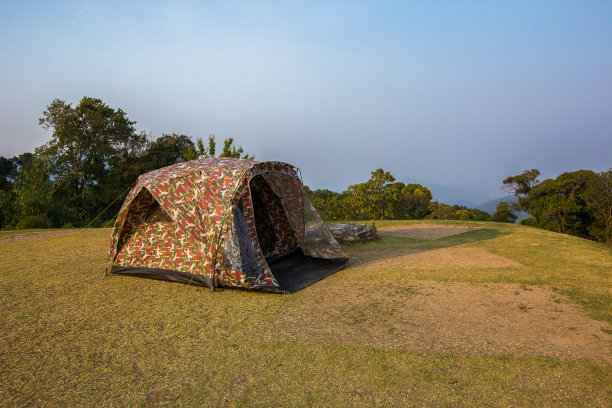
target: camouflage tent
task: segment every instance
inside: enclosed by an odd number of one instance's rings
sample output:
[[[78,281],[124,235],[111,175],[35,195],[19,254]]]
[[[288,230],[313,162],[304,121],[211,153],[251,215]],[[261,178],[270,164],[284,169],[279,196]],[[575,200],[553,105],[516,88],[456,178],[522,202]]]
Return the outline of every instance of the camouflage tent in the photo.
[[[209,158],[191,161],[167,167],[141,175],[127,197],[119,213],[112,235],[109,253],[110,272],[217,287],[235,287],[277,292],[292,292],[339,270],[349,259],[333,237],[306,194],[296,168],[285,163],[226,158]]]

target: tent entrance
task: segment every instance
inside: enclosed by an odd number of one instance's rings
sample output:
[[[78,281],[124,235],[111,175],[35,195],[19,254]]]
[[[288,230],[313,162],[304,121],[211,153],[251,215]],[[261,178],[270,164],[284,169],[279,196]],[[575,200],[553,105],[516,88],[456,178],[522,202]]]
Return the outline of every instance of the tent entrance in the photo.
[[[261,174],[251,179],[250,186],[257,238],[263,254],[270,269],[279,284],[282,291],[293,293],[322,279],[340,270],[347,262],[349,258],[331,259],[324,259],[307,256],[299,245],[296,235],[289,221],[287,212],[283,205],[282,198],[277,195]]]
[[[298,241],[289,221],[288,216],[282,202],[282,198],[277,195],[261,174],[251,179],[250,184],[251,195],[256,231],[259,245],[264,256],[267,261],[277,256],[289,253],[298,247]]]

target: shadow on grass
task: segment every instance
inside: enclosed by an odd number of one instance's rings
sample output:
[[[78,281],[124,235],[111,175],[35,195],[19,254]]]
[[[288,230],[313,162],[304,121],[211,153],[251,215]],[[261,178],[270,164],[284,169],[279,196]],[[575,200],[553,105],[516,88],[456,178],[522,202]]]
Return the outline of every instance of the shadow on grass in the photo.
[[[345,244],[343,247],[352,259],[347,267],[354,267],[377,261],[404,255],[418,253],[438,249],[456,246],[469,243],[482,241],[495,238],[506,235],[511,234],[511,231],[503,231],[484,228],[486,229],[478,229],[433,240],[426,240],[380,235],[377,241],[362,243]]]

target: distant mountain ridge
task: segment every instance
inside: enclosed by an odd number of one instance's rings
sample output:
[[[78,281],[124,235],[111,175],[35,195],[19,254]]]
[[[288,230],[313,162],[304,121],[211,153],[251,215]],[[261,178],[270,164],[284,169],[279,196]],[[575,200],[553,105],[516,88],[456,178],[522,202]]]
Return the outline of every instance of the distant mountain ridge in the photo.
[[[487,201],[478,205],[476,208],[489,213],[489,214],[493,214],[496,210],[498,203],[503,201],[510,202],[517,202],[517,198],[511,194],[506,196],[500,197],[493,199]]]
[[[433,201],[437,201],[445,204],[465,206],[469,208],[475,208],[486,212],[492,215],[496,212],[497,204],[502,201],[511,202],[517,202],[517,198],[513,195],[509,195],[493,198],[485,194],[472,191],[457,187],[433,184],[429,184],[425,182],[413,181],[408,180],[407,183],[418,183],[427,187],[432,191]],[[514,212],[519,219],[529,217],[528,213],[523,211]]]
[[[503,201],[510,202],[518,202],[517,197],[510,195],[493,199],[479,205],[477,208],[483,211],[487,212],[492,215],[496,212],[497,206],[498,203]],[[517,217],[517,221],[523,218],[529,218],[529,214],[524,211],[513,211]]]

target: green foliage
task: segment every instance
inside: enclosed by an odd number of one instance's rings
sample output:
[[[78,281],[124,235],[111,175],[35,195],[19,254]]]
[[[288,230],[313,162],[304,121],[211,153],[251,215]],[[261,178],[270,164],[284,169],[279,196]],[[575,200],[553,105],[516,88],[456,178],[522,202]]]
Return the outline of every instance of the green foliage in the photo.
[[[537,227],[538,225],[537,221],[535,219],[531,218],[523,218],[519,220],[518,224],[521,225]]]
[[[345,209],[347,213],[347,219],[364,220],[387,219],[396,219],[399,211],[399,205],[401,201],[401,191],[404,187],[403,183],[395,183],[395,178],[388,172],[386,172],[382,169],[378,169],[371,173],[371,179],[363,183],[349,186],[345,192]]]
[[[95,218],[94,226],[106,225],[109,220],[120,208],[124,196],[140,174],[195,158],[216,156],[215,135],[210,135],[207,148],[200,138],[195,143],[186,135],[174,133],[164,135],[150,142],[143,132],[137,133],[134,127],[135,122],[130,120],[122,110],[110,107],[99,99],[84,96],[76,106],[58,99],[54,100],[45,110],[39,120],[41,126],[52,131],[51,140],[31,153],[27,153],[11,158],[0,157],[0,228],[15,227],[21,228],[72,225],[78,227],[87,225]],[[242,148],[233,146],[233,139],[224,139],[221,156],[252,159]]]
[[[408,185],[402,190],[403,199],[409,218],[419,219],[424,217],[428,212],[428,207],[433,197],[430,189],[419,184],[413,183]]]
[[[589,170],[579,170],[581,171],[563,173],[555,179],[547,179],[530,190],[527,196],[529,214],[530,212],[542,227],[562,233],[569,233],[573,235],[588,236],[588,227],[593,221],[592,215],[586,206],[585,197],[586,188],[596,177],[595,173]]]
[[[612,168],[598,174],[586,188],[584,192],[584,199],[587,207],[593,216],[595,220],[589,227],[589,232],[593,235],[607,242],[612,242]]]
[[[466,209],[460,209],[462,210],[457,210],[455,213],[456,219],[463,220],[471,220],[472,218],[471,213]]]
[[[197,158],[197,153],[194,147],[194,143],[187,135],[172,133],[170,134],[162,134],[162,136],[149,143],[143,155],[140,172],[143,173],[167,166],[179,163],[185,160],[192,160]]]
[[[15,229],[20,230],[30,229],[49,228],[51,225],[50,221],[45,214],[40,214],[36,215],[29,215],[21,217],[19,221],[15,226]]]
[[[15,194],[13,189],[15,178],[18,173],[18,157],[6,158],[0,155],[0,227],[12,223],[15,216]]]
[[[446,204],[435,201],[428,206],[428,213],[425,219],[452,220],[468,220],[487,221],[490,219],[490,215],[483,211],[476,209],[471,209],[464,206]]]
[[[501,222],[514,223],[518,217],[514,214],[515,207],[515,203],[502,201],[497,204],[496,212],[492,215],[491,220],[497,222]]]
[[[564,173],[553,179],[548,179],[538,183],[536,170],[525,171],[521,175],[509,177],[504,180],[504,184],[513,188],[522,208],[528,211],[533,220],[522,222],[526,225],[532,225],[561,233],[566,233],[583,237],[609,242],[611,238],[610,234],[612,227],[612,173],[610,169],[600,173],[596,173],[590,170],[582,170]]]
[[[524,170],[521,174],[514,176],[510,176],[503,180],[505,190],[514,194],[518,199],[518,204],[520,208],[526,211],[528,210],[529,204],[527,197],[531,189],[539,183],[538,178],[540,176],[540,172],[536,169]]]
[[[193,160],[199,158],[215,157],[216,149],[216,144],[215,135],[211,134],[208,139],[208,147],[206,148],[201,138],[197,138],[196,145],[192,145],[187,148],[183,156],[184,160]],[[223,149],[219,157],[224,157],[248,159],[254,159],[254,156],[251,156],[244,152],[242,145],[237,148],[233,146],[234,138],[228,138],[224,140]]]
[[[349,186],[346,191],[341,194],[326,189],[312,191],[306,186],[307,192],[316,208],[325,220],[378,220],[421,219],[425,218],[436,219],[479,220],[488,220],[490,215],[482,211],[461,206],[451,206],[436,202],[431,202],[433,195],[427,187],[414,183],[406,185],[401,182],[396,182],[394,176],[382,169],[378,169],[371,173],[371,178],[366,182]]]
[[[456,219],[456,214],[457,210],[452,206],[435,201],[430,204],[428,208],[429,214],[424,218],[431,219]]]
[[[313,204],[323,219],[330,220],[340,220],[345,218],[343,203],[345,197],[343,194],[337,193],[327,189],[321,189],[312,191],[306,184],[304,187]]]
[[[47,215],[52,209],[53,202],[49,199],[53,195],[54,187],[49,177],[49,163],[45,158],[33,154],[27,153],[19,156],[19,172],[15,180],[13,188],[15,196],[15,210],[17,218],[23,221],[28,217],[33,217],[26,224],[34,223],[38,220],[45,219],[41,224],[48,224]],[[18,228],[36,228],[45,226],[41,225],[32,227],[24,226]]]
[[[52,137],[49,142],[37,149],[36,154],[47,162],[49,175],[66,206],[76,210],[77,225],[82,225],[103,209],[109,198],[117,195],[126,184],[131,184],[136,178],[138,169],[133,163],[145,146],[146,138],[144,134],[137,134],[133,126],[135,122],[129,120],[121,109],[113,109],[98,99],[84,96],[76,107],[57,98],[47,107],[39,121],[43,128],[52,130]]]

